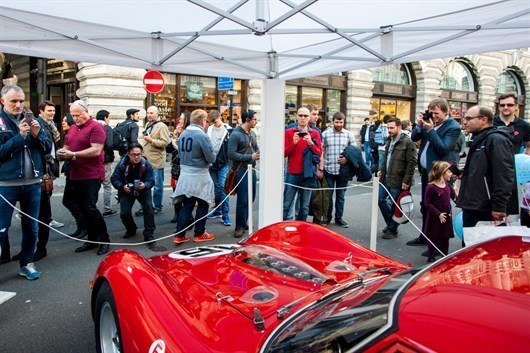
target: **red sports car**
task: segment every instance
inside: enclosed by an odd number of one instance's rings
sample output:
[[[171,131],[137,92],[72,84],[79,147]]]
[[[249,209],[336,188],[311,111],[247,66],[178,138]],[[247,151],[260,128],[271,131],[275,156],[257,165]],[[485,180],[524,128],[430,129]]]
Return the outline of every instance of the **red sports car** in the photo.
[[[97,352],[143,352],[147,353],[206,352],[401,352],[527,352],[530,339],[530,240],[517,236],[500,238],[463,249],[421,270],[415,269],[374,252],[323,227],[303,222],[282,222],[261,229],[237,244],[201,246],[147,259],[130,250],[116,251],[107,256],[99,267],[92,284],[92,311],[96,329]]]

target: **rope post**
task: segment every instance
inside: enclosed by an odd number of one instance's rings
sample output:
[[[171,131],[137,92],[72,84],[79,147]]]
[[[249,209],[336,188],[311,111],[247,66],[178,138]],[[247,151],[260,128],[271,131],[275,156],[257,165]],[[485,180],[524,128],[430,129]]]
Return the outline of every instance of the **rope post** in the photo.
[[[376,176],[373,177],[372,196],[372,204],[371,221],[370,244],[370,248],[372,251],[376,251],[377,236],[378,214],[378,209],[379,187],[379,178]]]
[[[247,166],[247,171],[248,193],[248,220],[249,234],[253,234],[253,167],[251,163],[250,162]]]

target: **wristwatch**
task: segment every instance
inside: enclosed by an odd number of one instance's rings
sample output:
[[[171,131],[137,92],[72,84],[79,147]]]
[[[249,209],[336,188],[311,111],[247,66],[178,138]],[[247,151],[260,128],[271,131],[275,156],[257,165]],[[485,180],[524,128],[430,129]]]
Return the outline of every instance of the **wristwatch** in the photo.
[[[76,154],[74,151],[73,154],[72,160],[76,160]]]

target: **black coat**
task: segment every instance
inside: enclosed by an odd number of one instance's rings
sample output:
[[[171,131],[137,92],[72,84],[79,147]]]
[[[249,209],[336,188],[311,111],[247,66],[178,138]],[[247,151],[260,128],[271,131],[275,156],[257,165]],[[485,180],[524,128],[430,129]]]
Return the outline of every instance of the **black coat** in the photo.
[[[461,179],[460,191],[456,202],[457,206],[463,209],[489,212],[493,211],[504,212],[511,214],[518,213],[518,205],[509,205],[508,201],[513,190],[515,181],[514,158],[512,151],[513,147],[508,132],[501,128],[490,127],[477,134],[471,144]]]

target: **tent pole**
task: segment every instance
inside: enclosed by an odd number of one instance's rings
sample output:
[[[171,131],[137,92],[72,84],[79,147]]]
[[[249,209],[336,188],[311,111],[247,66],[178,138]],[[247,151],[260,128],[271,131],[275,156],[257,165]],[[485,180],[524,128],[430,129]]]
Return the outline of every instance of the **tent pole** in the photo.
[[[261,121],[260,130],[261,134],[260,139],[259,207],[259,228],[281,221],[283,217],[283,168],[284,142],[283,144],[284,129],[285,81],[278,79],[264,79],[262,90],[262,110],[260,115]]]

